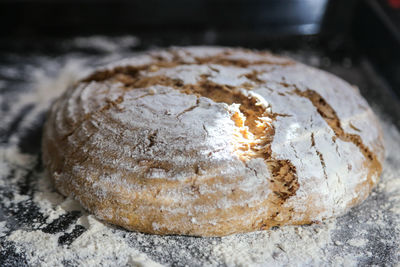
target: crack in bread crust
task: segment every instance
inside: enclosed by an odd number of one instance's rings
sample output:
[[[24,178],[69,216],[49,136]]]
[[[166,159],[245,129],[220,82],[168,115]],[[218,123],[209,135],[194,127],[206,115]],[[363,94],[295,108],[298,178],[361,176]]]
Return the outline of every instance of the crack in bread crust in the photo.
[[[112,108],[118,108],[118,104],[121,104],[124,100],[124,95],[120,95],[116,100],[107,99],[105,100],[106,104],[97,110],[91,112],[86,114],[83,118],[83,119],[76,123],[74,128],[69,132],[62,137],[61,140],[64,140],[75,133],[82,125],[83,124],[91,119],[94,115],[99,114],[106,111],[111,109]]]
[[[364,166],[368,169],[367,179],[359,186],[366,186],[369,192],[371,191],[375,183],[374,181],[374,177],[378,177],[382,170],[382,166],[376,155],[363,143],[361,138],[359,135],[355,134],[346,133],[341,126],[341,122],[336,112],[327,102],[320,94],[313,90],[309,89],[302,91],[298,89],[295,85],[290,85],[295,88],[293,92],[295,94],[308,99],[316,109],[320,115],[326,122],[332,130],[337,138],[345,142],[350,142],[354,144],[360,151],[365,158],[364,162]],[[351,202],[357,203],[359,197],[355,196]],[[323,159],[321,156],[321,160]]]
[[[323,155],[317,148],[315,142],[314,133],[311,133],[311,147],[314,147],[317,154],[320,160],[321,166],[322,166],[325,179],[329,179],[328,178],[326,170],[326,166],[325,161],[323,157]]]
[[[376,156],[362,141],[360,136],[356,134],[350,134],[345,132],[342,127],[340,120],[335,111],[320,94],[313,90],[309,89],[301,92],[297,87],[293,92],[297,95],[307,98],[313,104],[317,111],[330,127],[334,132],[336,137],[343,141],[352,143],[360,149],[360,151],[364,156],[366,160],[370,162],[374,167],[374,172],[380,173],[382,167]]]

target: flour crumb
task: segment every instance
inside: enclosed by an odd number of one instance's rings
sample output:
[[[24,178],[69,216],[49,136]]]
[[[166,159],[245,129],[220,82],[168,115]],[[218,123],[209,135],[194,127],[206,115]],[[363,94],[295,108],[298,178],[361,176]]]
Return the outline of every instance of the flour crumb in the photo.
[[[352,239],[347,242],[347,243],[352,246],[357,247],[362,247],[366,245],[368,241],[364,239]]]

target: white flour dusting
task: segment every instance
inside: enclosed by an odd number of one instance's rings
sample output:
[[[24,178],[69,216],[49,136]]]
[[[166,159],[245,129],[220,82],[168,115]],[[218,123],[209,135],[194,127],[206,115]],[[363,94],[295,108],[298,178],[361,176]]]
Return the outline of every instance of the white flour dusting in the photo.
[[[352,246],[358,247],[362,247],[366,245],[367,241],[366,239],[352,239],[348,241],[348,244]]]
[[[294,263],[321,265],[326,261],[324,250],[331,241],[331,231],[335,226],[335,221],[332,220],[322,225],[313,225],[306,228],[302,227],[294,227],[292,226],[279,228],[274,231],[266,231],[251,233],[245,235],[224,237],[222,243],[213,247],[213,254],[222,256],[225,262],[231,266],[236,265],[243,266],[249,263],[262,265],[268,262],[272,266],[290,265]]]
[[[29,209],[36,206],[40,215],[25,225],[22,219],[4,216],[0,212],[0,238],[10,246],[15,247],[15,253],[24,258],[26,264],[34,266],[145,266],[174,265],[281,266],[355,266],[364,263],[366,259],[374,257],[375,244],[381,244],[389,249],[394,246],[390,260],[399,262],[400,216],[400,133],[390,122],[383,120],[382,124],[385,135],[387,153],[380,184],[364,204],[350,211],[350,215],[323,223],[309,226],[289,226],[264,231],[218,238],[202,238],[148,235],[127,231],[102,223],[84,211],[77,202],[62,196],[56,192],[50,181],[38,165],[39,155],[22,152],[18,147],[23,131],[34,125],[38,115],[48,108],[51,101],[69,85],[88,72],[85,61],[69,61],[57,76],[49,77],[43,72],[33,75],[36,79],[34,91],[22,92],[2,121],[1,128],[7,128],[23,107],[30,104],[35,107],[22,119],[19,130],[12,134],[8,142],[0,144],[0,180],[1,208],[9,212],[20,205]],[[374,229],[391,232],[387,238],[378,242],[373,240]],[[20,185],[26,182],[26,176],[31,177],[28,184],[35,189],[25,192]],[[64,229],[60,222],[69,214],[75,214]],[[52,232],[51,228],[56,226],[58,230]],[[65,236],[74,236],[71,240]],[[1,242],[0,251],[4,248]],[[11,191],[10,195],[4,193]]]
[[[8,229],[6,226],[6,221],[2,221],[1,223],[0,221],[0,237],[2,237],[6,235],[6,233],[5,233]]]
[[[144,254],[130,247],[124,241],[122,236],[115,232],[109,227],[98,221],[91,216],[85,215],[78,220],[77,224],[83,224],[87,230],[81,235],[67,248],[58,244],[58,240],[61,234],[53,234],[45,233],[40,230],[30,231],[17,230],[10,235],[7,239],[23,246],[20,247],[26,255],[30,255],[28,259],[29,264],[33,266],[56,266],[63,262],[68,262],[83,266],[97,266],[101,265],[112,266],[161,266],[151,260]]]

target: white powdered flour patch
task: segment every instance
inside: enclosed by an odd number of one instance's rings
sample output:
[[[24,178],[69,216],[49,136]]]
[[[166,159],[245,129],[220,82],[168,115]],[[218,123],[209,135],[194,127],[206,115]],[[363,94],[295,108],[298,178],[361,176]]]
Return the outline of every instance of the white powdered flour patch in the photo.
[[[215,246],[212,251],[214,256],[218,257],[222,257],[224,262],[229,266],[245,266],[250,263],[253,265],[266,266],[264,265],[274,266],[309,265],[319,266],[327,261],[327,254],[325,250],[328,244],[332,242],[331,236],[331,232],[335,227],[335,219],[320,225],[312,225],[307,227],[297,226],[292,226],[282,227],[278,229],[231,236],[222,238],[222,243]]]
[[[2,221],[1,223],[0,221],[0,237],[2,237],[6,235],[6,233],[5,233],[8,229],[6,226],[6,221]]]
[[[14,241],[25,254],[29,255],[28,260],[29,264],[33,266],[57,266],[61,263],[67,263],[82,266],[161,266],[151,260],[144,254],[130,247],[124,241],[122,236],[116,233],[109,227],[98,221],[91,216],[85,216],[85,218],[78,221],[79,224],[83,221],[87,230],[80,236],[67,248],[59,245],[58,240],[60,234],[51,234],[45,233],[40,230],[32,231],[17,230],[8,237],[8,240]]]
[[[352,246],[358,247],[362,247],[366,245],[368,241],[369,240],[363,239],[352,239],[348,241],[348,244]]]
[[[36,163],[38,157],[27,154],[21,153],[19,149],[15,145],[10,147],[6,146],[0,146],[0,186],[5,187],[11,187],[23,178]],[[21,194],[17,191],[15,191],[12,198],[5,196],[1,200],[4,206],[8,207],[13,204],[26,200],[30,197]]]
[[[37,185],[37,190],[34,195],[33,200],[37,205],[42,213],[48,215],[46,222],[50,223],[61,216],[59,215],[65,214],[66,210],[60,205],[64,201],[64,197],[55,191],[53,183],[49,180],[48,176],[43,173],[38,174],[42,178],[38,180]]]
[[[90,72],[90,68],[87,67],[86,60],[74,58],[67,60],[62,68],[56,74],[50,75],[49,72],[57,69],[57,65],[54,65],[54,62],[50,62],[43,68],[39,68],[32,73],[30,78],[32,89],[19,95],[11,107],[4,116],[0,125],[0,129],[9,126],[25,107],[34,106],[24,116],[19,123],[18,134],[31,128],[37,122],[38,116],[47,110],[54,99],[60,95],[70,86]],[[16,144],[19,142],[15,132],[10,138],[9,144]]]

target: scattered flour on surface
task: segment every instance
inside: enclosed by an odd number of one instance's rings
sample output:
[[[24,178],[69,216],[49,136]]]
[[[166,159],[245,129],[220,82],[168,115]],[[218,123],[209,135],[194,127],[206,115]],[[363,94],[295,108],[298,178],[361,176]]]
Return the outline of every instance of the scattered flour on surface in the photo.
[[[312,265],[317,266],[326,263],[326,254],[324,250],[328,244],[332,242],[331,237],[331,232],[335,225],[335,220],[331,220],[321,225],[314,225],[306,227],[298,226],[289,226],[267,231],[257,232],[241,235],[230,236],[222,238],[222,243],[215,246],[213,250],[214,255],[218,256],[222,256],[225,263],[230,266],[244,266],[250,263],[256,265],[264,265],[267,263],[271,266],[275,266]]]
[[[71,264],[83,266],[97,266],[101,265],[112,266],[162,266],[147,258],[145,254],[141,253],[130,247],[123,241],[123,237],[113,232],[111,228],[98,221],[91,216],[85,217],[85,227],[88,229],[80,236],[67,248],[58,244],[58,239],[61,234],[51,234],[45,233],[40,230],[32,231],[17,230],[8,237],[8,240],[13,241],[21,246],[17,246],[27,255],[29,255],[28,260],[29,264],[33,266],[57,266],[63,262],[67,262]]]
[[[309,226],[289,226],[263,231],[218,238],[200,238],[147,235],[126,231],[103,223],[86,213],[76,201],[62,196],[56,192],[51,182],[42,171],[37,171],[35,175],[34,190],[32,200],[46,218],[47,225],[70,211],[80,211],[80,217],[63,232],[49,234],[39,229],[19,229],[9,232],[6,221],[0,221],[0,237],[15,244],[16,252],[23,253],[31,266],[58,266],[62,265],[83,266],[154,266],[169,265],[172,261],[189,264],[197,261],[200,265],[255,266],[357,266],[363,257],[371,256],[366,249],[369,243],[366,230],[357,228],[356,224],[349,226],[356,235],[348,240],[336,240],[334,233],[340,230],[340,218]],[[89,70],[84,61],[74,60],[67,64],[56,77],[48,77],[46,73],[38,71],[35,75],[36,79],[34,92],[26,92],[15,103],[4,119],[4,126],[8,125],[23,107],[29,104],[35,105],[33,111],[23,119],[22,128],[32,126],[38,115],[47,109],[53,99]],[[392,205],[381,204],[382,211],[373,214],[376,218],[373,223],[385,225],[387,221],[385,215],[391,215],[395,230],[393,236],[400,237],[400,171],[398,167],[400,163],[400,134],[396,127],[383,119],[382,124],[386,140],[387,156],[381,181],[376,190],[376,194],[385,194]],[[14,188],[37,163],[39,159],[37,155],[26,154],[21,152],[18,147],[19,135],[15,134],[6,145],[0,145],[0,186]],[[69,245],[59,245],[59,238],[66,233],[71,233],[76,226],[81,226],[86,230]],[[29,197],[13,189],[13,197],[1,199],[2,205],[6,206],[27,201]],[[76,40],[83,46],[90,40]],[[350,247],[355,247],[358,251],[351,251]],[[345,248],[339,252],[335,248]]]
[[[0,224],[0,237],[2,237],[6,235],[6,233],[5,233],[8,229],[6,225],[6,221],[1,221]]]
[[[347,242],[347,243],[352,246],[357,247],[362,247],[366,245],[368,241],[369,240],[361,239],[352,239]]]

